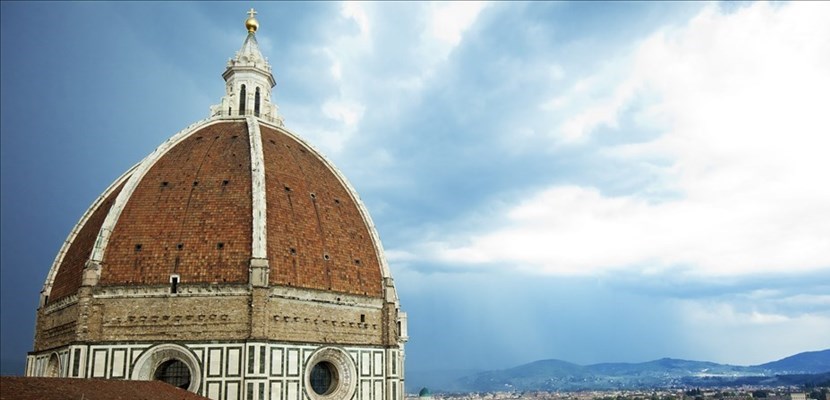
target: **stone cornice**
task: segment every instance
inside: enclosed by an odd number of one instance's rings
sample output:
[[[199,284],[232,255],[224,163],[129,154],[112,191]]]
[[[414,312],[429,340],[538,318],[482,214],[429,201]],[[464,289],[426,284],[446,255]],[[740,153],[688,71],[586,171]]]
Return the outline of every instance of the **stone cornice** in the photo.
[[[100,286],[96,287],[93,293],[93,298],[119,298],[142,297],[188,297],[211,296],[247,296],[250,292],[247,286],[238,284],[233,285],[224,283],[220,284],[180,284],[175,294],[170,293],[170,286],[166,285],[128,286]]]
[[[58,311],[78,303],[79,298],[77,294],[73,294],[68,296],[54,302],[44,307],[43,308],[43,312],[47,314]]]

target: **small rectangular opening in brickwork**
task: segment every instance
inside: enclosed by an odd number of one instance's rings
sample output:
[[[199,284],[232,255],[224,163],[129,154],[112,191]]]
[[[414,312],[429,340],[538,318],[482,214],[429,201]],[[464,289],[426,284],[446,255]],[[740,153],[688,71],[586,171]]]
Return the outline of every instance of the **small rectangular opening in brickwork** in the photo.
[[[176,246],[177,250],[182,250],[183,248],[183,243],[178,243]]]
[[[361,323],[365,323],[365,314],[361,314],[360,317],[360,321]]]
[[[178,286],[179,282],[179,276],[177,275],[171,275],[170,279],[171,287],[171,292],[169,292],[173,294],[177,293]]]
[[[222,250],[224,248],[224,244],[223,242],[219,242],[218,244],[217,242],[217,249]]]
[[[142,244],[136,244],[135,247],[135,251],[138,252],[142,250]]]
[[[163,187],[167,187],[169,184],[170,183],[166,181],[162,181],[164,182],[161,182],[161,186]]]
[[[290,248],[290,252],[292,255],[296,255],[297,253],[297,252],[296,248],[292,248],[294,247]]]
[[[359,259],[355,259],[354,261],[355,265],[360,265],[360,261]]]
[[[229,184],[229,180],[223,180],[222,182],[222,186],[227,186]]]
[[[291,188],[287,186],[284,186],[284,190],[287,192],[290,192],[291,190]]]
[[[330,258],[329,254],[324,254],[323,257],[324,260],[329,260]]]
[[[194,181],[193,184],[194,188],[196,186],[198,186],[198,181]]]
[[[234,135],[230,138],[235,139],[239,138],[238,137],[238,135]]]
[[[334,201],[336,204],[340,204],[340,200],[339,199],[335,199]]]

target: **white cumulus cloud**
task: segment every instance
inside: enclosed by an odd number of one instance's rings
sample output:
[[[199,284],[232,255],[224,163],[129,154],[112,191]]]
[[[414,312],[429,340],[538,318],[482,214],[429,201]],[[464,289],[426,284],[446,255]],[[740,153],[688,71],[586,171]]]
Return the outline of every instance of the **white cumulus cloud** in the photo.
[[[452,46],[457,46],[461,41],[463,33],[473,24],[481,11],[485,7],[487,3],[479,1],[460,1],[458,2],[439,2],[431,4],[430,23],[430,32],[436,38]]]
[[[677,304],[678,314],[684,316],[682,324],[685,338],[678,339],[697,349],[697,356],[703,359],[724,362],[739,360],[744,364],[759,364],[788,356],[807,350],[817,350],[827,348],[829,343],[826,334],[830,329],[830,315],[805,313],[794,315],[762,312],[751,307],[740,307],[730,303],[685,301]]]
[[[626,163],[647,164],[656,159],[668,162],[653,166],[664,190],[677,195],[660,201],[639,194],[609,195],[589,184],[554,185],[527,196],[504,213],[504,223],[487,231],[475,233],[463,242],[440,240],[424,245],[435,258],[451,263],[508,265],[551,274],[590,274],[602,271],[634,268],[644,273],[677,270],[697,277],[737,276],[762,272],[777,273],[803,272],[830,268],[830,188],[828,184],[830,137],[830,23],[830,5],[801,3],[776,5],[758,3],[726,14],[714,6],[707,7],[684,26],[662,30],[645,39],[620,64],[621,71],[601,72],[621,79],[603,91],[593,85],[590,104],[560,126],[560,139],[573,142],[607,126],[622,136],[628,130],[646,129],[661,132],[655,139],[645,142],[599,148],[596,153]],[[542,108],[550,112],[568,108],[569,99],[557,96]],[[575,93],[596,82],[608,82],[608,76],[586,77],[572,89]],[[773,321],[774,317],[758,316],[757,321]],[[628,113],[635,123],[620,118]]]

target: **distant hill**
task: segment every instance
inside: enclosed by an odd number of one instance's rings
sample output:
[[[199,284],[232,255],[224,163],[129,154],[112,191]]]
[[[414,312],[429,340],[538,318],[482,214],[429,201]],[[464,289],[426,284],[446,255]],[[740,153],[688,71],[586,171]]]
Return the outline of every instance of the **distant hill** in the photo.
[[[830,371],[830,349],[825,350],[800,353],[780,360],[762,364],[757,367],[767,370],[774,371],[777,373],[786,373],[790,374],[807,373],[815,374]]]
[[[776,361],[754,366],[739,366],[700,361],[695,361],[666,358],[642,363],[606,363],[583,366],[560,360],[542,360],[503,370],[481,372],[462,377],[451,382],[442,382],[443,387],[433,386],[435,389],[454,392],[533,391],[611,390],[682,387],[711,387],[748,384],[774,386],[824,382],[830,380],[830,349],[821,351],[802,353]]]

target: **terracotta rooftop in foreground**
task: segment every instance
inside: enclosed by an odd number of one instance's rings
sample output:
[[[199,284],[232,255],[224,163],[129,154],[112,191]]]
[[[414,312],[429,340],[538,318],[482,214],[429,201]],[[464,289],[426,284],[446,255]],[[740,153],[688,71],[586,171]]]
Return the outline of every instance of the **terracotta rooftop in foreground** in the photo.
[[[160,381],[140,381],[93,379],[59,378],[9,377],[0,377],[0,400],[145,400],[203,400],[207,398],[170,385]]]

